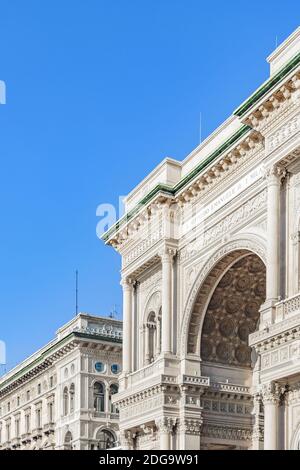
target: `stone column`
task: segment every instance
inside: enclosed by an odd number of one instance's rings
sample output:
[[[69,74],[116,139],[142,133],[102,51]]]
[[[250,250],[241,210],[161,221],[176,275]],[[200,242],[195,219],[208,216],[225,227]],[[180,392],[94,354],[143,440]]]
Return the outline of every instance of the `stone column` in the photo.
[[[123,373],[126,374],[130,373],[132,370],[132,309],[133,285],[133,281],[130,279],[125,279],[121,282],[123,289]]]
[[[268,301],[277,301],[279,296],[280,261],[279,255],[280,253],[280,196],[281,182],[285,175],[285,171],[282,167],[274,166],[266,172],[267,183],[267,192],[268,190],[267,202],[267,277],[266,296]]]
[[[173,258],[175,254],[175,250],[167,248],[161,253],[162,271],[162,352],[168,354],[172,353],[172,340],[171,342],[172,334],[172,276]]]
[[[264,386],[262,390],[262,397],[264,405],[264,450],[278,450],[278,412],[280,400],[280,395],[279,391],[278,384],[274,383],[269,384]]]
[[[262,329],[269,324],[274,323],[276,311],[275,308],[275,303],[278,302],[280,293],[280,197],[281,183],[286,173],[284,168],[275,165],[267,170],[265,175],[267,182],[267,254],[266,277],[266,301],[261,307],[260,311],[261,315],[260,329]]]
[[[161,320],[158,316],[157,318],[156,329],[156,356],[159,356],[161,352]]]
[[[159,441],[160,445],[159,450],[171,450],[171,434],[176,423],[176,419],[174,418],[165,417],[156,421],[157,430],[159,435]]]
[[[145,362],[147,366],[150,362],[150,344],[149,346],[150,340],[150,328],[148,324],[146,324],[145,327]]]
[[[251,450],[262,450],[263,433],[262,430],[260,420],[260,414],[261,402],[262,398],[260,394],[258,393],[254,395],[253,404],[253,424],[252,441],[252,445]]]

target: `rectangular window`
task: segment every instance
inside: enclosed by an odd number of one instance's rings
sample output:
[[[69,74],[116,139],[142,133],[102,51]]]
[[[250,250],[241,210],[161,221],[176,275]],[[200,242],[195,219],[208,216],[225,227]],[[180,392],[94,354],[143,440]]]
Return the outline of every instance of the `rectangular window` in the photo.
[[[20,422],[19,417],[17,420],[16,418],[15,425],[15,434],[17,438],[20,436]]]
[[[28,413],[25,417],[25,429],[26,433],[29,433],[30,431],[30,416]]]
[[[36,412],[36,426],[39,430],[41,427],[41,409],[37,409]]]
[[[41,384],[38,384],[38,393],[40,396],[41,392]]]

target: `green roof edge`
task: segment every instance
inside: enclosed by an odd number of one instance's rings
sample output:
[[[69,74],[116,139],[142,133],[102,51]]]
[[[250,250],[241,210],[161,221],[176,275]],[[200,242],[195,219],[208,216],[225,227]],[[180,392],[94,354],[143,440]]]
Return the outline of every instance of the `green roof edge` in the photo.
[[[133,209],[126,214],[102,236],[102,240],[107,241],[111,236],[114,233],[137,214],[141,206],[144,206],[160,192],[170,196],[174,196],[186,185],[204,169],[211,163],[222,153],[249,131],[252,129],[248,126],[244,125],[224,143],[211,154],[173,187],[163,184],[156,185],[145,197],[141,199]]]
[[[300,62],[300,53],[298,53],[284,66],[272,77],[266,82],[255,92],[250,96],[250,98],[235,111],[234,110],[234,115],[241,117],[259,100],[266,94],[275,86],[280,82],[280,80],[290,73]]]
[[[14,381],[34,367],[47,358],[47,355],[70,340],[70,339],[75,338],[82,338],[95,339],[107,341],[111,342],[122,343],[122,341],[118,338],[108,338],[107,336],[86,334],[87,333],[81,332],[73,331],[63,338],[56,343],[52,345],[47,349],[38,357],[31,362],[26,366],[4,381],[0,386],[0,393],[5,387],[5,386]]]

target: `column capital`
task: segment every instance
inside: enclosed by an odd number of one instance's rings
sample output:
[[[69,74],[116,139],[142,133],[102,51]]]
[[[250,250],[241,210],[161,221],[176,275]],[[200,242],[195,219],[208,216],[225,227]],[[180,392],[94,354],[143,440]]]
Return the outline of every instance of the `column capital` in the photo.
[[[271,383],[263,385],[261,390],[261,394],[264,406],[265,405],[271,404],[275,405],[279,405],[281,396],[281,391],[278,383],[274,382],[271,382]]]
[[[268,181],[267,182],[268,185],[273,184],[281,184],[281,183],[285,178],[287,174],[287,170],[282,166],[276,164],[269,167],[265,168],[264,174],[264,178]]]
[[[123,289],[123,290],[127,289],[131,291],[136,283],[135,279],[134,279],[130,277],[123,277],[120,283]]]
[[[165,417],[157,419],[155,421],[156,426],[160,433],[171,433],[176,424],[177,420],[177,418],[169,417]]]
[[[161,259],[162,262],[172,262],[172,259],[176,256],[177,252],[177,250],[173,247],[166,246],[161,249],[158,254]]]

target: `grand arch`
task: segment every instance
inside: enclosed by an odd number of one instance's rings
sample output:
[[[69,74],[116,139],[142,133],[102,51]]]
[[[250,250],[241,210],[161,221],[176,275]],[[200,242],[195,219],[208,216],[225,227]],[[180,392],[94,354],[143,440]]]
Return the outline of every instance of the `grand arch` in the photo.
[[[237,239],[225,244],[214,253],[210,254],[207,262],[202,266],[190,291],[185,305],[180,337],[180,349],[182,358],[186,358],[189,356],[199,356],[200,352],[200,335],[206,312],[211,298],[215,289],[224,275],[238,260],[251,255],[255,255],[266,265],[266,251],[265,240],[260,237],[249,235],[249,237],[241,239]]]
[[[247,241],[230,243],[217,252],[204,267],[196,283],[200,285],[194,298],[189,319],[185,344],[186,359],[198,360],[202,376],[209,377],[211,386],[202,393],[201,400],[202,414],[201,449],[248,449],[259,443],[252,441],[254,426],[252,412],[254,405],[254,398],[250,389],[256,382],[254,370],[255,360],[248,343],[250,334],[259,329],[260,309],[266,298],[266,270],[262,248]],[[229,394],[221,391],[224,385],[228,387]],[[230,386],[235,387],[232,393]],[[260,416],[262,409],[256,416]],[[239,436],[242,431],[243,437]]]

